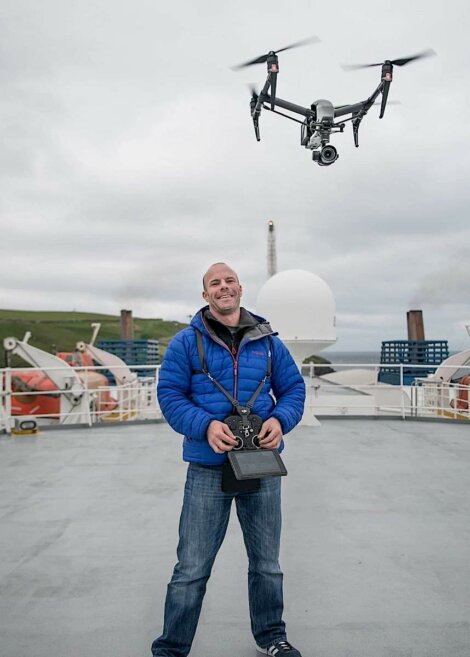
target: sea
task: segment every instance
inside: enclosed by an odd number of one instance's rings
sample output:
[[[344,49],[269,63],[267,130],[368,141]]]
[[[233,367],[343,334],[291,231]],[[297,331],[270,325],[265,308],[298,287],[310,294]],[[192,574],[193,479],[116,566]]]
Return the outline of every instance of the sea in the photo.
[[[343,369],[350,369],[347,367],[342,368],[341,365],[376,365],[380,364],[381,355],[380,351],[330,351],[326,349],[318,355],[329,361],[337,372]],[[449,357],[458,352],[450,350],[449,353]]]
[[[376,364],[380,363],[380,351],[334,351],[324,350],[318,355],[326,359],[335,364]]]

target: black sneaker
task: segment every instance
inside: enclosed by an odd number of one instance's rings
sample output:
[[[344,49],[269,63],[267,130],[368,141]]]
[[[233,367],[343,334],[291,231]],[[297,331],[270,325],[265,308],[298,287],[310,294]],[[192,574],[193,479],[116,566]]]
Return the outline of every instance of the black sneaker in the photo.
[[[291,644],[285,640],[279,640],[274,643],[270,646],[266,648],[257,647],[258,652],[264,655],[268,655],[272,657],[302,657],[300,652],[295,648]]]

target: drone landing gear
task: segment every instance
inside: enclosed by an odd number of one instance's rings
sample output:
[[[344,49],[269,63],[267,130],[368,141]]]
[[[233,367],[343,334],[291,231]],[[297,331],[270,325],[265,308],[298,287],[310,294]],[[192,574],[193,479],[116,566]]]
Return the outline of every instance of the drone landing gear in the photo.
[[[362,116],[357,116],[352,119],[353,134],[355,147],[359,147],[359,143],[358,136],[359,128],[362,118]]]
[[[312,153],[312,159],[317,162],[319,166],[328,166],[334,163],[338,159],[339,155],[336,148],[330,144],[325,144],[321,150],[314,150]]]

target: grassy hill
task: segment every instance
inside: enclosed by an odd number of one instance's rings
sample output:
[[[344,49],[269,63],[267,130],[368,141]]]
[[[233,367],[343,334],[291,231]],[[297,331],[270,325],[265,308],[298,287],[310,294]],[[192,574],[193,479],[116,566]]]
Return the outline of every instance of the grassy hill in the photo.
[[[74,351],[76,342],[81,340],[88,342],[92,335],[91,323],[100,323],[101,327],[97,339],[120,339],[120,317],[116,316],[94,313],[72,312],[4,310],[0,309],[0,354],[3,354],[3,339],[12,336],[22,340],[27,331],[31,332],[30,344],[46,351],[53,353],[57,351]],[[185,328],[187,324],[159,319],[150,319],[134,318],[134,339],[158,339],[160,344],[160,357],[164,354],[169,341],[177,332]],[[312,356],[303,362],[329,365],[329,361],[319,356]],[[318,376],[334,370],[325,366],[324,371],[320,368],[316,371]],[[24,366],[24,362],[16,359],[12,362],[14,366]],[[4,363],[0,357],[0,368]]]
[[[91,338],[92,332],[91,323],[101,323],[101,328],[97,339],[120,339],[120,316],[78,312],[34,311],[6,310],[0,310],[0,353],[3,353],[3,338],[12,336],[22,340],[27,330],[31,332],[30,344],[48,352],[61,351],[73,351],[77,341],[82,340],[88,342]],[[158,339],[160,343],[160,354],[164,353],[170,338],[187,325],[174,321],[165,321],[161,319],[148,319],[134,318],[134,339]]]

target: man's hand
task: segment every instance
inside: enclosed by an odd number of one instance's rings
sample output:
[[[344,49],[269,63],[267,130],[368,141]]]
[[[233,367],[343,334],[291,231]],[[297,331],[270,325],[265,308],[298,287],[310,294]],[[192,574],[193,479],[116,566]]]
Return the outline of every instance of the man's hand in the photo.
[[[214,452],[220,454],[233,449],[233,447],[237,445],[237,442],[233,434],[227,425],[221,421],[213,420],[209,425],[207,432],[207,439]]]
[[[258,435],[259,443],[262,448],[275,449],[279,447],[282,439],[282,428],[280,423],[274,416],[264,422]]]

